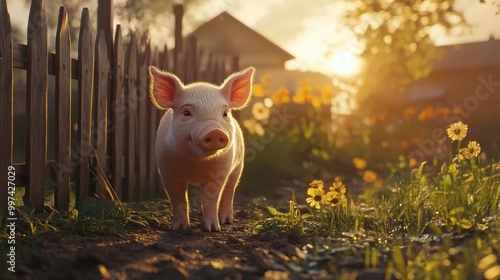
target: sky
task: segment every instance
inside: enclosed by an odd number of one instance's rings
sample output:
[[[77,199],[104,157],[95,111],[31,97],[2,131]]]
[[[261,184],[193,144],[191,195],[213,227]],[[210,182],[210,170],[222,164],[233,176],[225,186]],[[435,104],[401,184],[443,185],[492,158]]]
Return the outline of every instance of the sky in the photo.
[[[307,71],[317,71],[332,75],[349,75],[355,73],[359,64],[356,54],[360,52],[353,35],[349,31],[342,23],[340,19],[346,8],[344,2],[339,0],[313,0],[309,1],[299,0],[214,0],[203,6],[203,15],[207,20],[225,10],[242,22],[272,41],[297,58],[287,63],[286,68]],[[436,43],[440,45],[489,40],[490,34],[500,40],[500,15],[496,14],[496,6],[489,4],[499,0],[485,0],[487,4],[481,4],[479,0],[457,0],[457,9],[462,10],[467,21],[472,27],[472,32],[466,36],[450,38],[443,36],[436,37]],[[24,7],[25,1],[15,0],[7,0],[13,24],[26,25],[28,13]],[[115,3],[121,0],[114,0]]]
[[[239,20],[263,35],[296,57],[294,61],[288,63],[286,68],[304,70],[316,70],[330,74],[340,74],[357,63],[356,54],[359,50],[352,35],[339,19],[345,10],[345,6],[342,1],[326,0],[305,1],[301,0],[246,0],[239,4],[228,7],[228,11]],[[499,0],[485,0],[487,4],[482,4],[477,0],[457,0],[456,8],[464,11],[464,17],[472,27],[471,33],[460,37],[453,37],[439,36],[436,40],[436,44],[443,45],[488,40],[491,35],[500,40],[500,14],[496,14],[498,9],[492,3]],[[325,55],[328,51],[332,52],[331,56]]]

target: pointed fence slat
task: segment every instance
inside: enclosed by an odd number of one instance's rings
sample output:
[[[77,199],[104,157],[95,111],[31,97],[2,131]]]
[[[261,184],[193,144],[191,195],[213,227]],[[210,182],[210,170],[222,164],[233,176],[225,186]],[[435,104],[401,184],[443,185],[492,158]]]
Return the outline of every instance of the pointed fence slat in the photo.
[[[27,59],[28,57],[27,82],[27,111],[28,116],[27,121],[27,145],[26,162],[28,166],[27,175],[27,184],[26,189],[27,197],[34,203],[36,211],[42,211],[44,206],[45,192],[45,180],[46,176],[45,167],[47,156],[47,113],[48,81],[47,44],[47,25],[45,9],[45,0],[33,0],[31,4],[28,26]]]
[[[7,185],[0,187],[0,212],[5,213],[7,206],[8,180],[8,167],[12,164],[13,132],[12,134],[13,124],[13,78],[12,74],[13,66],[13,49],[12,32],[10,18],[7,8],[7,4],[6,0],[1,0],[0,5],[0,92],[0,165],[0,179],[2,183]]]
[[[89,184],[89,165],[91,150],[90,144],[91,114],[91,104],[93,89],[93,73],[94,69],[93,64],[93,47],[91,29],[90,13],[88,9],[84,8],[82,12],[78,50],[78,91],[79,105],[78,128],[78,141],[77,145],[78,159],[77,196],[77,206],[80,199],[88,196]]]
[[[71,160],[71,56],[71,45],[67,13],[65,7],[60,7],[58,27],[56,38],[56,54],[55,61],[56,73],[55,77],[56,83],[55,96],[56,102],[55,123],[56,121],[55,134],[56,138],[55,157],[55,162],[62,168],[57,168],[56,173],[55,204],[56,208],[64,210],[69,210],[69,204]]]
[[[115,76],[114,75],[113,92],[114,100],[111,105],[111,115],[114,129],[111,133],[112,143],[112,162],[111,166],[112,178],[112,184],[118,197],[122,199],[122,185],[124,173],[124,120],[126,116],[124,95],[123,91],[124,73],[124,56],[123,39],[120,25],[118,25],[115,32],[114,53],[115,56],[113,61],[114,65],[113,67]]]
[[[131,40],[128,46],[126,58],[127,59],[127,63],[125,72],[127,76],[125,96],[129,111],[128,116],[126,119],[126,130],[125,141],[126,157],[125,161],[127,178],[126,177],[127,186],[126,199],[130,201],[135,199],[138,191],[136,181],[137,174],[136,165],[136,159],[135,155],[137,147],[136,142],[136,137],[137,133],[136,129],[138,100],[137,83],[137,47],[134,35],[132,35]]]
[[[138,69],[137,77],[139,84],[137,93],[138,95],[138,123],[140,124],[137,128],[138,130],[137,147],[146,147],[148,144],[148,137],[147,130],[148,126],[146,125],[148,118],[148,102],[150,102],[148,96],[148,81],[149,75],[147,75],[150,53],[150,47],[149,44],[145,47],[145,51],[140,62],[139,61],[140,66]],[[136,149],[136,155],[139,164],[138,169],[139,185],[141,186],[139,198],[141,201],[149,196],[149,189],[147,185],[147,179],[148,161],[147,157],[148,153],[146,153],[140,149]]]
[[[107,140],[107,110],[108,76],[109,69],[108,56],[108,52],[105,35],[103,30],[101,30],[98,35],[96,43],[95,62],[95,80],[94,103],[95,115],[93,133],[94,137],[93,141],[93,145],[96,151],[97,163],[95,167],[97,176],[107,176],[106,152]],[[108,197],[104,188],[104,183],[101,179],[97,180],[96,189],[96,194],[99,197]]]

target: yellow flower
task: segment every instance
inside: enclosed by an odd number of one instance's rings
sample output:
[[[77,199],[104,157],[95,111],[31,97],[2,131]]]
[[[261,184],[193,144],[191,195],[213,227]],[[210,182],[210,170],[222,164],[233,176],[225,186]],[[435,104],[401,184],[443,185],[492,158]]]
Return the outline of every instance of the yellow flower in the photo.
[[[322,202],[324,199],[324,190],[321,188],[309,188],[307,192],[307,194],[311,197],[306,198],[306,202],[309,203],[311,207],[315,207],[316,209],[320,209]]]
[[[253,104],[252,108],[252,112],[255,119],[260,120],[265,120],[269,118],[270,112],[269,108],[268,108],[261,102],[257,102]]]
[[[345,204],[347,201],[345,197],[345,195],[342,195],[335,192],[328,192],[325,196],[324,203],[325,205],[329,205],[333,207],[334,207],[340,204]]]
[[[329,105],[331,104],[332,94],[332,89],[330,85],[326,84],[316,84],[315,87],[320,92],[321,96],[321,101],[323,105]]]
[[[252,135],[256,134],[260,136],[264,136],[265,132],[265,131],[261,124],[254,119],[247,119],[243,121],[243,125],[249,132]]]
[[[374,171],[368,170],[367,169],[364,173],[363,178],[364,181],[370,183],[375,182],[377,179],[377,175]]]
[[[416,110],[414,108],[410,107],[408,107],[407,109],[406,107],[404,114],[404,118],[407,120],[411,120],[416,114]]]
[[[318,188],[322,189],[324,188],[324,184],[322,180],[315,180],[310,183],[309,184],[309,188]]]
[[[266,74],[268,75],[264,75],[260,77],[260,82],[264,85],[270,84],[269,83],[272,77],[270,74]]]
[[[272,94],[271,98],[274,104],[278,105],[283,104],[289,103],[290,101],[290,93],[288,89],[284,87],[280,87],[277,91]]]
[[[321,97],[317,96],[313,96],[315,97],[312,97],[311,104],[312,102],[313,107],[318,108],[320,108],[322,104],[322,102]]]
[[[330,192],[332,193],[336,193],[340,195],[344,195],[346,193],[346,189],[345,185],[341,182],[334,182],[331,187],[329,187]]]
[[[466,149],[468,151],[466,155],[467,158],[470,159],[477,157],[481,152],[481,148],[479,144],[475,141],[469,141],[469,142]]]
[[[428,107],[422,111],[421,112],[418,116],[418,118],[420,121],[424,121],[428,119],[432,119],[436,117],[436,112],[434,108],[432,107]]]
[[[356,169],[360,170],[364,170],[366,167],[366,160],[362,159],[364,158],[355,157],[354,159],[353,157],[353,162],[355,166]]]
[[[258,83],[254,83],[252,86],[252,91],[254,96],[256,97],[260,97],[265,95],[265,91],[263,85]]]
[[[450,110],[446,107],[440,107],[436,109],[436,113],[437,117],[443,119],[447,118],[450,112]]]
[[[297,89],[297,92],[293,98],[293,102],[298,104],[302,104],[309,103],[312,101],[312,87],[310,86],[304,85],[306,86],[302,86]]]
[[[454,159],[463,160],[466,158],[470,158],[469,154],[469,150],[466,148],[462,148],[460,149],[459,149],[457,157]]]
[[[468,129],[468,125],[465,124],[460,121],[458,122],[451,124],[449,128],[447,128],[447,133],[450,139],[453,141],[457,140],[460,141],[464,139],[466,137]]]

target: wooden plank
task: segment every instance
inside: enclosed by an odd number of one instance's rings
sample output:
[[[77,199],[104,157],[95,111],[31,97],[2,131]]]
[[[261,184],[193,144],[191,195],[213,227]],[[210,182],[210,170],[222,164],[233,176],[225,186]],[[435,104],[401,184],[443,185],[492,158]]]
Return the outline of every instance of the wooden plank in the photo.
[[[148,88],[148,81],[149,75],[147,74],[149,63],[150,46],[148,44],[145,49],[142,59],[139,63],[137,78],[139,83],[138,98],[139,102],[138,107],[138,139],[137,147],[147,147],[148,143],[148,136],[147,132],[148,124],[148,103],[150,102]],[[142,149],[136,149],[136,155],[139,164],[138,169],[140,192],[139,200],[142,201],[149,197],[149,189],[147,185],[147,174],[148,164],[147,153]]]
[[[132,33],[130,42],[128,46],[126,58],[127,59],[125,72],[127,77],[126,82],[126,87],[125,96],[128,107],[128,115],[126,119],[126,128],[125,143],[126,155],[125,159],[126,171],[126,177],[127,186],[126,199],[129,201],[135,200],[137,191],[136,174],[137,174],[136,165],[136,159],[135,155],[137,148],[136,136],[137,132],[136,130],[138,98],[137,85],[137,47],[134,34]]]
[[[113,81],[113,99],[111,107],[112,127],[114,128],[111,133],[112,143],[112,152],[111,156],[112,160],[111,168],[112,174],[112,178],[111,182],[117,195],[121,200],[122,196],[122,186],[124,171],[124,122],[126,115],[123,87],[124,77],[124,56],[123,39],[120,25],[118,25],[115,34],[113,67],[115,75]]]
[[[174,44],[173,72],[177,75],[182,72],[182,67],[181,58],[183,51],[182,25],[184,11],[184,7],[179,4],[173,6],[173,12],[175,17],[174,36],[175,42],[174,40],[175,46]]]
[[[99,164],[95,166],[97,171],[98,176],[107,176],[107,170],[106,150],[107,142],[107,103],[108,81],[109,66],[108,57],[108,53],[104,31],[100,30],[96,41],[95,60],[95,76],[94,80],[95,84],[94,95],[94,105],[95,111],[94,118],[93,145],[96,150],[96,156]],[[108,197],[107,193],[104,188],[103,181],[101,180],[97,180],[96,189],[96,196],[101,197]]]
[[[82,12],[79,37],[78,54],[78,92],[79,104],[78,127],[78,141],[77,145],[78,161],[77,189],[76,196],[77,207],[79,207],[79,201],[88,196],[89,182],[89,165],[91,150],[90,142],[91,130],[91,103],[93,91],[93,87],[94,67],[93,63],[94,59],[90,15],[88,8],[84,8]]]
[[[13,50],[12,31],[9,12],[8,12],[6,0],[1,0],[0,3],[0,86],[0,161],[0,182],[2,182],[2,186],[0,186],[0,212],[4,214],[7,208],[8,184],[9,171],[8,168],[12,163],[13,139]]]
[[[186,62],[185,71],[186,83],[192,83],[196,81],[197,81],[198,76],[197,72],[199,68],[198,63],[198,50],[196,38],[192,36],[188,38],[188,42],[186,48],[187,49],[186,54]]]
[[[55,161],[62,166],[71,167],[71,108],[71,42],[69,29],[67,12],[62,5],[60,8],[58,27],[56,35],[56,54],[55,97],[56,105],[55,120],[56,124],[55,131],[56,142],[55,153]],[[58,168],[56,176],[55,201],[56,209],[69,210],[70,181],[70,173],[67,172],[68,168]]]
[[[213,74],[214,66],[214,55],[211,53],[208,54],[208,55],[206,68],[201,78],[202,78],[203,81],[210,81],[211,79],[211,75]]]
[[[97,19],[97,28],[98,32],[103,31],[106,44],[107,48],[107,54],[112,64],[113,48],[113,0],[98,0]]]
[[[161,69],[168,71],[169,71],[169,62],[168,49],[166,43],[164,46],[163,52],[159,54],[161,55],[159,57],[160,61],[158,65],[160,68]]]
[[[27,45],[17,43],[13,43],[13,51],[14,55],[13,60],[13,64],[14,68],[21,69],[27,69]],[[49,75],[56,75],[56,61],[55,54],[51,53],[48,53],[48,71]],[[78,60],[75,59],[71,59],[71,79],[78,79]]]
[[[27,145],[26,162],[28,166],[26,193],[28,198],[34,203],[36,211],[42,211],[44,206],[45,192],[45,167],[47,156],[47,117],[48,79],[47,46],[47,27],[45,7],[45,0],[33,0],[31,4],[28,26],[28,40],[27,44],[28,48],[27,55],[28,60],[27,75],[27,105],[26,109],[27,115]]]

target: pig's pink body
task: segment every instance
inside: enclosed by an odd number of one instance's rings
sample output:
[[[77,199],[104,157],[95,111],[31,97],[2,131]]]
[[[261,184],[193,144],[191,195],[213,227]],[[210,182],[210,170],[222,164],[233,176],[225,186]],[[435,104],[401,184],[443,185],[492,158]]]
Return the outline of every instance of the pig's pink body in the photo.
[[[237,73],[229,77],[220,88],[207,83],[196,83],[185,86],[172,74],[160,72],[153,68],[150,69],[152,78],[151,94],[156,105],[160,108],[169,108],[162,119],[157,133],[156,146],[156,156],[160,174],[173,207],[173,230],[190,227],[187,193],[187,184],[200,185],[202,193],[203,229],[210,231],[220,231],[220,223],[233,223],[233,204],[234,192],[239,180],[243,168],[244,144],[242,132],[238,124],[231,115],[230,108],[243,108],[249,98],[253,73],[253,68],[249,68],[246,72]]]

